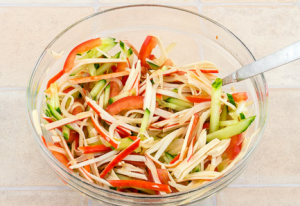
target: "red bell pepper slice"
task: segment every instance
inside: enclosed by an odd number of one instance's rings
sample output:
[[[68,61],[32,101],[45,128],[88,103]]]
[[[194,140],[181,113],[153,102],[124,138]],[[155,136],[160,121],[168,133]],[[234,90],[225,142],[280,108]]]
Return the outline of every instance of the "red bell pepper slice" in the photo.
[[[129,97],[125,97],[119,100],[118,100],[107,107],[106,110],[109,114],[114,115],[115,115],[121,112],[121,111],[128,110],[140,109],[143,108],[144,100],[144,96],[127,96]]]
[[[110,98],[115,96],[119,94],[120,92],[120,88],[117,82],[113,81],[110,83]]]
[[[74,87],[69,87],[62,92],[64,93],[68,93],[74,89]]]
[[[104,146],[106,145],[92,145],[94,146],[90,146],[78,147],[79,150],[82,150],[84,154],[87,154],[99,152],[107,152],[113,150],[109,147]]]
[[[157,169],[158,176],[162,184],[164,184],[168,185],[168,183],[170,180],[169,178],[167,169]]]
[[[249,98],[248,97],[246,92],[240,92],[238,93],[233,93],[232,96],[235,102],[244,101],[245,101]]]
[[[119,153],[107,166],[102,172],[100,175],[101,178],[104,178],[108,172],[109,172],[113,169],[115,165],[121,161],[132,152],[139,147],[140,139],[138,139],[134,142],[124,150]]]
[[[208,129],[210,127],[210,123],[209,122],[205,122],[203,125],[203,129]]]
[[[243,133],[241,133],[241,134],[233,136],[234,137],[231,137],[230,145],[228,147],[225,151],[224,153],[228,159],[229,158],[230,160],[234,160],[239,153],[240,153],[242,145],[243,139]]]
[[[66,60],[63,68],[61,71],[48,81],[47,88],[49,88],[51,84],[58,80],[64,73],[69,72],[72,68],[73,67],[75,58],[77,53],[81,53],[92,49],[101,45],[102,43],[101,39],[100,38],[96,38],[84,42],[75,47],[69,54]]]
[[[169,162],[169,164],[173,164],[180,158],[180,154],[179,153],[176,157],[175,155],[175,158]]]
[[[68,168],[68,163],[69,161],[66,156],[60,153],[55,151],[51,151],[51,152],[55,158],[59,161],[65,166]],[[51,142],[48,142],[47,145],[53,146],[55,145]],[[61,147],[60,145],[56,145],[54,146]]]
[[[195,95],[191,96],[186,96],[187,99],[191,102],[195,103],[199,103],[204,102],[211,101],[211,97],[207,95]]]
[[[76,139],[79,140],[79,133],[73,130],[70,131],[69,139],[65,142],[72,143],[74,141],[76,141]],[[75,143],[75,147],[77,148],[78,146],[77,144],[77,147]]]
[[[147,58],[149,58],[152,52],[152,51],[156,46],[158,42],[156,37],[152,36],[147,36],[144,42],[143,43],[139,53],[138,58],[141,62],[141,66],[148,69],[150,68],[146,61]]]
[[[209,70],[201,69],[200,71],[203,73],[219,73],[219,70]]]
[[[170,187],[167,185],[163,184],[159,184],[151,182],[139,180],[109,180],[109,182],[112,186],[117,187],[133,187],[147,189],[158,191],[166,192],[167,193],[171,193]]]

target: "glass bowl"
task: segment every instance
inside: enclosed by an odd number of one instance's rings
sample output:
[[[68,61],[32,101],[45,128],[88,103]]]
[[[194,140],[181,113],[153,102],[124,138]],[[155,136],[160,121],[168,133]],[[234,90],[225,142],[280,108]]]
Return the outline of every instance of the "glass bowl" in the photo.
[[[231,86],[235,86],[237,91],[247,91],[249,97],[254,103],[249,112],[258,116],[255,121],[248,130],[246,137],[250,137],[255,131],[260,130],[254,135],[245,155],[229,172],[219,179],[197,188],[188,191],[158,196],[154,196],[127,194],[105,189],[95,184],[91,184],[76,174],[69,171],[52,155],[42,142],[40,137],[41,127],[33,121],[40,122],[41,107],[47,82],[53,75],[60,71],[70,50],[83,41],[97,37],[111,37],[128,40],[139,48],[147,34],[153,34],[161,37],[163,44],[167,45],[172,42],[176,42],[178,46],[169,54],[176,64],[181,65],[202,60],[207,60],[213,62],[223,70],[219,73],[219,77],[224,77],[228,74],[256,60],[243,42],[227,29],[213,20],[199,14],[179,8],[150,4],[152,5],[136,5],[113,8],[93,14],[75,23],[67,28],[51,41],[39,58],[31,76],[27,92],[27,108],[35,139],[42,156],[59,177],[68,185],[87,196],[106,205],[173,205],[190,202],[199,202],[209,197],[226,186],[238,177],[245,168],[264,131],[267,117],[268,91],[264,76],[260,75],[242,82],[224,87],[224,91],[229,91]],[[64,52],[61,58],[57,60],[52,56],[51,51],[58,53]],[[38,118],[34,119],[35,114]]]

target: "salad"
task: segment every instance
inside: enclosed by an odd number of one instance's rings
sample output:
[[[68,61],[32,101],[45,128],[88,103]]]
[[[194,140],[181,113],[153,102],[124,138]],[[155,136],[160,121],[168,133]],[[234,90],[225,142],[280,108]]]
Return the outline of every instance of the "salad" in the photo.
[[[248,116],[248,105],[253,104],[248,99],[247,92],[236,92],[233,87],[231,93],[222,92],[222,80],[214,75],[220,71],[213,63],[207,61],[197,62],[180,66],[167,56],[175,46],[174,42],[165,48],[162,43],[160,38],[153,35],[148,35],[143,43],[139,51],[128,41],[117,41],[113,38],[97,38],[86,41],[75,47],[68,55],[61,71],[51,78],[47,84],[43,106],[42,122],[43,134],[42,139],[45,145],[60,162],[69,170],[80,175],[88,181],[120,192],[159,195],[189,190],[222,177],[244,154],[251,138],[245,138],[245,132],[254,120],[255,116]],[[153,55],[154,49],[159,50],[160,57]],[[44,135],[51,137],[52,141],[46,142]]]

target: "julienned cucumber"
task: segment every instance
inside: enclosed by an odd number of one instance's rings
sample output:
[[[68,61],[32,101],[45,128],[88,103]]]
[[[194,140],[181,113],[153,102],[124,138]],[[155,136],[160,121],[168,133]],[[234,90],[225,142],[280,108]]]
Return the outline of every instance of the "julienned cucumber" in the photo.
[[[103,88],[105,86],[106,82],[106,81],[107,80],[103,79],[99,81],[98,82],[93,88],[90,93],[93,99],[95,99],[95,98]]]
[[[166,102],[162,100],[158,99],[157,100],[157,101],[159,104],[160,105],[163,107],[171,108],[172,109],[176,111],[181,111],[189,108],[187,107],[182,106],[175,104]]]
[[[118,148],[115,149],[117,150],[123,150],[125,149],[132,144],[133,140],[132,140],[129,138],[123,138],[121,139],[120,139],[115,140],[121,143],[119,145]]]
[[[110,84],[105,88],[104,93],[104,98],[103,107],[105,110],[108,105],[110,94]]]
[[[167,152],[165,152],[165,155],[163,157],[167,164],[168,164],[176,157]]]
[[[116,63],[105,63],[101,65],[96,71],[96,75],[100,75],[102,74],[114,65]],[[118,59],[120,56],[121,52],[119,52],[110,58],[114,59]]]
[[[221,98],[222,86],[222,79],[218,78],[213,82],[212,87],[211,104],[211,108],[210,125],[209,132],[211,133],[216,131],[219,130],[220,111],[221,107],[221,101],[218,99]]]
[[[63,126],[62,129],[63,136],[65,140],[69,140],[70,134],[70,130],[67,126]]]
[[[232,95],[227,93],[227,96],[230,103],[236,107],[236,104],[234,100]]]
[[[140,133],[142,133],[146,132],[146,128],[147,129],[150,116],[150,110],[147,108],[145,111],[141,125],[140,129]]]
[[[47,103],[47,106],[50,112],[55,119],[60,120],[64,118],[62,117],[61,114],[58,113],[51,105]],[[73,130],[73,129],[70,125],[66,125],[67,128],[68,126],[68,128]]]
[[[181,106],[189,108],[193,107],[193,104],[179,99],[170,97],[171,98],[169,98],[164,101],[171,103]]]
[[[154,63],[150,61],[146,60],[147,64],[149,65],[152,70],[157,70],[159,67],[159,65],[157,65]]]
[[[207,135],[207,142],[209,142],[214,139],[217,138],[221,140],[224,139],[228,139],[235,135],[237,135],[245,131],[251,124],[255,119],[256,116],[253,116],[246,119],[242,120],[238,123],[234,125],[230,126],[227,127],[214,132]]]

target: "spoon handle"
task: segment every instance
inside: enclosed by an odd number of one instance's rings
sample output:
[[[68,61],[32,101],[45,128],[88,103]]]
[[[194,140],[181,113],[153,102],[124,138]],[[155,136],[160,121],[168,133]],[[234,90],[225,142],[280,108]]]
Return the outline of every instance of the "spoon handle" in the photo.
[[[223,85],[241,81],[249,78],[272,69],[299,59],[300,59],[300,41],[297,42],[291,45],[273,53],[262,58],[239,69],[233,73],[223,78]]]

